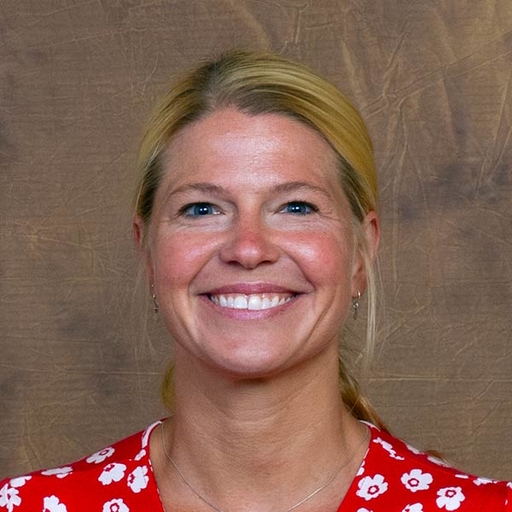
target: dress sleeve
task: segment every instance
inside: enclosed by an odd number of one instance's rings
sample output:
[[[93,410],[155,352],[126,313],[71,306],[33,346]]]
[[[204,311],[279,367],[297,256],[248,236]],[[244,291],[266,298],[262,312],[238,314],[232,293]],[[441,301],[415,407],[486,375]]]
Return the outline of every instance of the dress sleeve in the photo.
[[[21,512],[42,509],[42,500],[39,500],[39,496],[27,494],[25,485],[32,479],[32,476],[28,475],[10,479],[8,479],[0,482],[0,512]]]
[[[512,512],[512,482],[509,482],[505,485],[507,485],[508,490],[504,511],[507,512]]]

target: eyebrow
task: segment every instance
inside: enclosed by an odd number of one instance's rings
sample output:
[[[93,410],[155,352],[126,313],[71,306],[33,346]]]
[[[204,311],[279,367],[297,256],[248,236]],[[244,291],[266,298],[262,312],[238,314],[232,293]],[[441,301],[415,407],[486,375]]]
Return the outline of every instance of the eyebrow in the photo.
[[[301,181],[295,181],[291,182],[286,182],[278,185],[272,188],[272,193],[286,193],[295,192],[303,190],[319,193],[325,196],[330,199],[333,198],[326,189],[317,186],[307,182]]]
[[[196,191],[213,194],[219,195],[223,195],[228,192],[222,187],[211,183],[205,182],[199,182],[197,183],[187,184],[177,188],[169,193],[169,197],[191,191]]]
[[[291,193],[304,190],[319,193],[332,200],[332,197],[327,190],[307,182],[301,181],[294,181],[292,182],[285,182],[270,188],[270,193],[274,194],[287,193]],[[197,191],[210,194],[219,195],[227,195],[228,191],[223,187],[207,182],[199,182],[184,185],[172,191],[169,195],[170,196],[186,193],[190,191]]]

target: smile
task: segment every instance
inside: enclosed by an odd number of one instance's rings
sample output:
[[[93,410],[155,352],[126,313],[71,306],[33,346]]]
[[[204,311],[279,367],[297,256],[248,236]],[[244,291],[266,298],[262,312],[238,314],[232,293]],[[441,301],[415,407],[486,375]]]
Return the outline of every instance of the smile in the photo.
[[[240,294],[210,295],[209,298],[212,302],[221,307],[235,309],[258,310],[262,310],[274,308],[282,305],[288,302],[294,298],[294,295],[288,293],[286,294],[274,294],[249,294],[251,295]]]

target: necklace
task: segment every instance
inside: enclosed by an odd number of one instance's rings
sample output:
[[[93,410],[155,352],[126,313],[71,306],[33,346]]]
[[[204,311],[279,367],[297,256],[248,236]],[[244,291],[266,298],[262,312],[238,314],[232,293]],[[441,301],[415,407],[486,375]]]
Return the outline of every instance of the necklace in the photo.
[[[330,485],[340,473],[342,469],[348,465],[353,460],[359,449],[364,443],[368,437],[370,431],[368,427],[365,427],[365,433],[351,455],[333,474],[328,480],[328,481],[301,500],[284,511],[285,512],[290,512],[306,502],[312,498]],[[161,423],[161,430],[162,446],[165,455],[172,464],[187,487],[192,491],[194,495],[216,512],[225,512],[224,510],[216,506],[195,489],[182,472],[175,461],[168,452],[165,441],[165,436],[164,423]]]

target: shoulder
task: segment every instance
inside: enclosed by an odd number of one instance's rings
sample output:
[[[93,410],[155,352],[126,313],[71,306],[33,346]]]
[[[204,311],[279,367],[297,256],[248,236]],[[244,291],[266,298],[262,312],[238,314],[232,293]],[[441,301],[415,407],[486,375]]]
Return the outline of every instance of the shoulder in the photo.
[[[424,453],[383,431],[370,427],[372,431],[370,447],[357,478],[356,494],[364,502],[374,504],[383,503],[387,507],[395,503],[398,510],[404,510],[408,512],[426,512],[430,510],[456,510],[460,512],[479,510],[493,512],[512,511],[512,484],[469,475],[454,468],[434,456]]]
[[[0,512],[24,512],[40,510],[51,512],[72,512],[87,509],[110,510],[109,505],[117,505],[112,510],[123,511],[124,495],[137,495],[147,488],[150,482],[151,472],[148,443],[151,432],[159,423],[155,423],[146,429],[73,463],[57,468],[37,471],[27,475],[5,480],[0,482]]]

